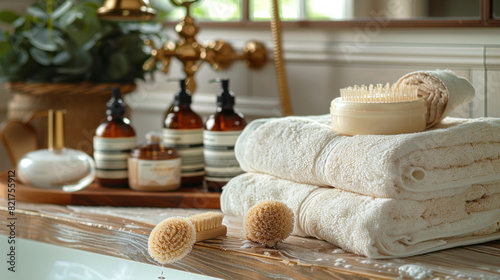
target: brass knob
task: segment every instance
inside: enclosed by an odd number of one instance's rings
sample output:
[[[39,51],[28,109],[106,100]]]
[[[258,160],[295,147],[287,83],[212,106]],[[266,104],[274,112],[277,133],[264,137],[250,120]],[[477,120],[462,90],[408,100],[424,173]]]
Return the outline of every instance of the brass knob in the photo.
[[[230,44],[222,40],[217,40],[215,41],[209,41],[204,44],[204,48],[201,54],[201,58],[206,61],[211,65],[214,70],[221,70],[229,68],[237,57],[236,53]]]
[[[267,51],[265,47],[262,43],[255,41],[250,41],[245,45],[244,50],[245,55],[246,53],[246,57],[245,61],[248,67],[255,69],[257,69],[261,68],[266,64],[267,60]]]

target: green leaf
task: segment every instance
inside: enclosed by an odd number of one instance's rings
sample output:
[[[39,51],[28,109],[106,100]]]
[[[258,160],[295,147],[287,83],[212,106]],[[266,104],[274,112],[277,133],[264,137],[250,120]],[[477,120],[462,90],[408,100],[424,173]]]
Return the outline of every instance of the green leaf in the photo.
[[[38,7],[34,6],[29,6],[26,11],[27,11],[27,14],[39,19],[46,21],[48,17],[48,14],[42,9]]]
[[[11,48],[11,46],[9,42],[7,41],[0,41],[0,58],[1,58],[7,53],[8,53]]]
[[[66,40],[61,36],[55,36],[57,37],[53,37],[53,39],[57,47],[57,50],[60,50],[67,49],[68,44],[67,40]],[[59,32],[58,34],[60,34]]]
[[[21,16],[16,13],[12,11],[4,10],[5,11],[0,11],[0,22],[11,24],[19,18]]]
[[[23,17],[20,17],[16,19],[12,24],[13,27],[17,29],[18,28],[22,26],[26,21],[27,20]]]
[[[117,80],[123,77],[129,72],[129,68],[130,68],[127,61],[127,57],[121,53],[116,53],[111,56],[109,60],[109,64],[110,64],[106,72],[106,73],[111,79],[116,80]]]
[[[72,1],[68,0],[62,4],[50,15],[52,19],[56,19],[68,12],[72,7],[73,5]]]
[[[47,28],[35,28],[29,32],[28,38],[31,44],[36,47],[42,50],[47,51],[54,51],[58,50],[57,40],[54,38],[62,37],[62,33],[54,29],[50,32]]]
[[[16,72],[24,66],[29,60],[29,56],[27,52],[23,49],[16,50],[12,48],[1,58],[3,71],[4,71],[11,74]]]
[[[101,5],[102,7],[102,3],[98,3],[97,1],[86,1],[88,2],[83,2],[82,5],[83,6],[87,8],[88,8],[92,9],[96,11]]]
[[[62,26],[68,26],[72,24],[73,24],[74,21],[80,17],[83,16],[80,11],[74,10],[70,10],[60,17],[59,21],[58,23]]]
[[[92,62],[92,57],[86,52],[79,50],[74,53],[69,61],[63,65],[63,67],[57,69],[58,74],[59,73],[66,74],[74,74],[72,75],[86,73],[91,66]]]
[[[63,64],[68,62],[71,58],[71,56],[69,52],[67,51],[63,51],[59,53],[53,58],[52,63],[55,65],[63,65]]]
[[[29,58],[27,51],[23,50],[18,50],[20,51],[16,51],[17,55],[17,62],[19,65],[23,65],[28,62]]]
[[[36,48],[30,48],[29,52],[32,58],[41,65],[48,66],[52,64],[52,59],[49,53],[46,52]]]
[[[78,13],[71,24],[67,25],[61,26],[60,27],[71,40],[75,42],[79,48],[88,41],[93,39],[97,34],[101,33],[101,25],[99,19],[96,14],[94,10],[87,8],[84,9],[80,9]]]
[[[94,38],[91,39],[84,43],[81,48],[85,51],[89,51],[90,50],[95,46],[98,41],[99,38],[95,38],[97,37],[95,35]]]

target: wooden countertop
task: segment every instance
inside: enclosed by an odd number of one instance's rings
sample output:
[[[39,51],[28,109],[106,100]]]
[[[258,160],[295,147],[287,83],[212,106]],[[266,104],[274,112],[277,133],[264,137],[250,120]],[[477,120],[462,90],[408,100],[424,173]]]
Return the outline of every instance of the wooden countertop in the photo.
[[[15,185],[16,190],[15,197],[17,201],[57,204],[64,205],[110,206],[143,207],[164,207],[187,208],[201,208],[220,209],[220,193],[212,193],[200,188],[181,189],[177,191],[167,192],[153,192],[137,191],[127,188],[109,188],[101,187],[95,182],[86,188],[76,192],[64,192],[59,190],[35,188],[29,185],[25,185],[16,180]],[[0,197],[8,198],[8,171],[0,172]]]
[[[267,248],[246,240],[239,220],[233,217],[225,217],[224,224],[228,226],[227,236],[197,243],[191,252],[181,261],[165,267],[207,275],[224,279],[267,279],[271,278],[300,279],[390,279],[399,277],[409,279],[415,278],[400,270],[403,265],[413,264],[431,270],[433,279],[500,279],[500,241],[446,250],[408,258],[381,260],[373,260],[345,252],[326,242],[314,239],[295,237],[290,237],[275,248]],[[16,236],[62,246],[85,250],[146,263],[156,264],[147,254],[147,241],[150,232],[157,223],[170,216],[186,216],[205,211],[199,209],[69,206],[35,203],[17,202],[14,214],[16,218]],[[8,235],[8,219],[10,216],[7,199],[0,199],[0,234]]]

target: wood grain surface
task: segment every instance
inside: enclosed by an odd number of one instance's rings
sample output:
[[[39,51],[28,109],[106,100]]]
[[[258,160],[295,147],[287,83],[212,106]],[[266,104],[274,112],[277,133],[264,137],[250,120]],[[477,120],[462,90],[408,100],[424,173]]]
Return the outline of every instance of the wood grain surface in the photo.
[[[312,238],[290,237],[272,249],[246,240],[241,221],[234,217],[226,216],[223,223],[228,227],[228,234],[224,236],[196,243],[191,252],[183,259],[165,267],[226,279],[392,279],[423,279],[408,274],[402,268],[409,265],[415,265],[429,270],[429,279],[487,279],[496,280],[500,279],[500,240],[487,243],[444,250],[414,257],[380,260],[375,260],[345,252],[330,243]],[[35,240],[66,247],[74,248],[151,264],[157,264],[147,253],[147,243],[149,234],[156,224],[166,218],[176,216],[187,216],[206,211],[201,209],[113,207],[66,206],[33,203],[18,203],[15,212],[17,237]],[[0,234],[8,235],[7,218],[11,216],[7,207],[7,200],[0,198]],[[158,265],[159,275],[162,268]]]

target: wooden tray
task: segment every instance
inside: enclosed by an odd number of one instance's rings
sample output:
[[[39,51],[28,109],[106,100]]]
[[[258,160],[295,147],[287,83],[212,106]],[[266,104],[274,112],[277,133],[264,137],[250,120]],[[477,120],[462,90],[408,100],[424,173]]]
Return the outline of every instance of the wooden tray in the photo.
[[[220,194],[208,192],[200,189],[186,189],[174,192],[143,192],[122,188],[118,189],[101,187],[95,182],[85,189],[75,192],[69,193],[57,190],[42,189],[23,184],[16,180],[15,185],[15,200],[17,201],[69,205],[111,206],[144,207],[165,207],[188,208],[199,208],[220,209]],[[8,171],[0,172],[0,197],[8,198],[8,186],[7,181],[8,175]]]

